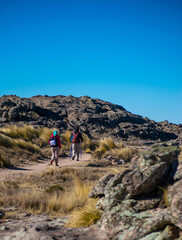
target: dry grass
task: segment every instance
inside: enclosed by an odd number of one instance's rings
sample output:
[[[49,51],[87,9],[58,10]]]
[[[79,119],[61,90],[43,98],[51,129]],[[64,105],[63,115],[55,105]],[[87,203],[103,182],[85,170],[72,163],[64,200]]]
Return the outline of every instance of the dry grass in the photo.
[[[168,187],[167,186],[163,187],[159,186],[158,188],[160,189],[160,194],[164,203],[166,207],[169,207],[170,204],[169,203],[168,191]]]
[[[136,155],[137,151],[134,148],[128,147],[125,148],[118,148],[114,149],[109,153],[108,152],[108,156],[110,154],[112,156],[117,159],[122,159],[128,162],[129,161],[131,160],[135,153]]]
[[[116,144],[112,138],[104,138],[100,140],[99,139],[98,146],[95,150],[93,154],[93,157],[100,159],[102,158],[102,157],[106,152],[111,150],[112,149],[116,147]]]
[[[178,160],[181,161],[182,161],[182,146],[180,146],[180,149],[181,151],[178,157]]]
[[[92,156],[94,158],[100,159],[108,156],[112,156],[114,158],[119,160],[122,159],[126,161],[130,161],[134,154],[138,153],[137,152],[134,148],[129,147],[125,147],[123,143],[124,142],[117,143],[111,138],[104,138],[99,141],[99,145],[93,153]]]
[[[88,227],[96,223],[100,218],[101,214],[99,210],[96,207],[97,200],[95,199],[89,199],[85,205],[81,208],[73,212],[70,219],[66,225],[68,227]]]
[[[32,152],[40,152],[40,148],[36,145],[30,142],[31,141],[26,141],[22,139],[14,139],[2,134],[0,134],[0,145],[5,147],[8,148],[14,149],[16,151],[17,148],[24,149],[25,149]]]
[[[80,180],[78,176],[72,176],[74,180],[74,185],[65,191],[59,191],[61,190],[53,191],[46,191],[37,187],[18,183],[18,182],[9,181],[5,181],[1,186],[0,191],[1,200],[5,206],[18,206],[21,210],[26,211],[33,213],[47,213],[54,214],[56,213],[61,214],[65,214],[69,213],[74,210],[83,206],[87,202],[88,194],[91,189],[91,183],[84,183]]]
[[[48,128],[44,127],[45,128],[39,128],[39,137],[41,141],[40,140],[40,145],[41,147],[47,145],[53,131],[54,130],[52,130]]]
[[[17,157],[19,153],[20,155],[20,150],[24,151],[24,153],[22,152],[20,156],[19,154],[19,159],[20,159],[19,163],[21,163],[21,157],[22,155],[26,156],[27,151],[31,153],[31,155],[27,158],[29,159],[24,159],[24,162],[29,160],[30,161],[37,158],[37,154],[44,154],[42,150],[43,150],[45,146],[48,146],[48,141],[50,138],[51,134],[53,130],[46,128],[39,128],[41,127],[36,128],[32,126],[29,126],[25,125],[20,127],[14,126],[9,126],[2,128],[0,128],[0,147],[4,154],[3,154],[8,161],[13,165],[17,165],[18,161]],[[14,152],[15,160],[11,158],[11,153],[12,149]],[[7,164],[3,164],[3,166],[9,166]],[[2,159],[1,162],[0,167],[2,167]],[[6,151],[7,148],[8,151]]]
[[[27,140],[31,140],[39,136],[40,132],[39,134],[40,128],[37,128],[37,129],[32,126],[26,125],[25,125],[21,127],[13,126],[8,126],[4,128],[2,128],[1,127],[0,132],[12,138],[22,138]]]
[[[5,158],[1,152],[0,154],[0,168],[9,167],[10,165],[10,161],[6,159]]]
[[[82,149],[89,153],[96,149],[97,145],[97,142],[93,140],[90,139],[87,135],[83,133],[82,135],[83,137]]]
[[[7,136],[0,133],[0,145],[8,148],[12,148],[16,147],[16,145],[14,139],[11,138]]]

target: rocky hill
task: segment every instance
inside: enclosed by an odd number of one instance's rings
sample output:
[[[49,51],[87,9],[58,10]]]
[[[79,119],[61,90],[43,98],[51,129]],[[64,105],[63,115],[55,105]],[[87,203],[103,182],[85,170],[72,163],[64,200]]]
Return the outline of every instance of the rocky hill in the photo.
[[[72,130],[77,125],[79,125],[82,131],[92,138],[97,138],[109,136],[126,140],[137,139],[148,141],[165,141],[173,139],[182,139],[182,124],[176,125],[166,121],[158,123],[147,118],[137,115],[131,113],[121,106],[97,99],[93,99],[87,96],[79,97],[57,95],[59,96],[40,96],[40,95],[29,98],[21,98],[15,95],[5,95],[0,98],[0,128],[9,124],[14,124],[18,125],[29,124],[36,126],[43,126],[59,128],[61,132],[67,130]]]

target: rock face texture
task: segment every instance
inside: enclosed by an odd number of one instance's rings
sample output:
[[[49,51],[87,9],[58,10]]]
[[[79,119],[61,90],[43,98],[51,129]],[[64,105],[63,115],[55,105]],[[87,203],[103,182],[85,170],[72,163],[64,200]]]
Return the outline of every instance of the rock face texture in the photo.
[[[162,144],[158,146],[152,146],[150,151],[142,152],[138,158],[133,159],[132,170],[126,170],[115,175],[111,174],[105,176],[99,180],[98,184],[94,187],[89,195],[90,198],[99,198],[97,206],[102,210],[102,217],[99,223],[100,225],[107,233],[112,240],[120,239],[121,240],[154,240],[158,239],[162,240],[171,239],[179,239],[180,235],[182,232],[182,201],[181,186],[182,182],[181,167],[177,171],[178,163],[178,155],[180,151],[177,143],[172,142],[167,144]]]
[[[109,240],[106,234],[100,229],[96,225],[89,228],[66,228],[64,227],[66,219],[64,218],[50,219],[47,215],[32,216],[29,214],[23,214],[24,216],[18,215],[18,219],[11,219],[2,221],[0,227],[0,240],[38,240],[86,240],[84,239],[91,240]]]
[[[14,95],[9,95],[0,97],[0,128],[8,124],[14,124],[18,125],[27,124],[38,126],[56,127],[63,131],[67,129],[72,130],[77,125],[79,125],[82,131],[92,138],[108,137],[109,136],[117,138],[129,139],[134,138],[132,139],[153,140],[153,141],[160,140],[165,141],[178,138],[182,138],[182,124],[180,125],[171,124],[166,121],[158,123],[126,111],[123,107],[97,99],[93,99],[87,96],[80,97],[66,96],[55,96],[51,97],[47,96],[36,96],[29,98],[21,98]]]

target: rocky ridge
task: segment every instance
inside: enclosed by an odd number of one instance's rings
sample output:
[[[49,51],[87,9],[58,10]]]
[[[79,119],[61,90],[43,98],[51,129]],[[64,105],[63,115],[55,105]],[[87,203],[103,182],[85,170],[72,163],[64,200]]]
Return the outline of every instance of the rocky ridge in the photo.
[[[93,99],[87,96],[79,97],[57,95],[59,96],[36,96],[29,98],[23,98],[13,95],[5,95],[0,98],[0,127],[16,124],[17,125],[30,124],[36,126],[43,126],[59,128],[61,131],[72,130],[77,125],[79,125],[82,131],[86,133],[89,137],[94,138],[106,137],[110,136],[116,138],[121,138],[127,140],[135,139],[149,141],[167,141],[173,139],[182,139],[182,124],[176,125],[166,121],[157,123],[149,119],[129,112],[121,106],[116,105],[99,99]]]

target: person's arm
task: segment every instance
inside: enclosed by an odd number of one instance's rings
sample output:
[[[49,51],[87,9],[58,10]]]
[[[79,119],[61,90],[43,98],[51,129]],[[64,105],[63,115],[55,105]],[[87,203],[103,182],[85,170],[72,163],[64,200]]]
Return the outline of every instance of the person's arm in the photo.
[[[70,138],[70,142],[72,142],[73,137],[73,133],[72,131]]]
[[[61,149],[61,143],[60,138],[61,137],[57,136],[59,146]]]
[[[50,140],[49,138],[48,144],[49,143],[50,146]],[[52,134],[51,137],[50,138],[52,137]]]
[[[80,141],[83,142],[83,138],[81,134],[82,133],[79,133],[80,137],[79,135],[80,139]]]

